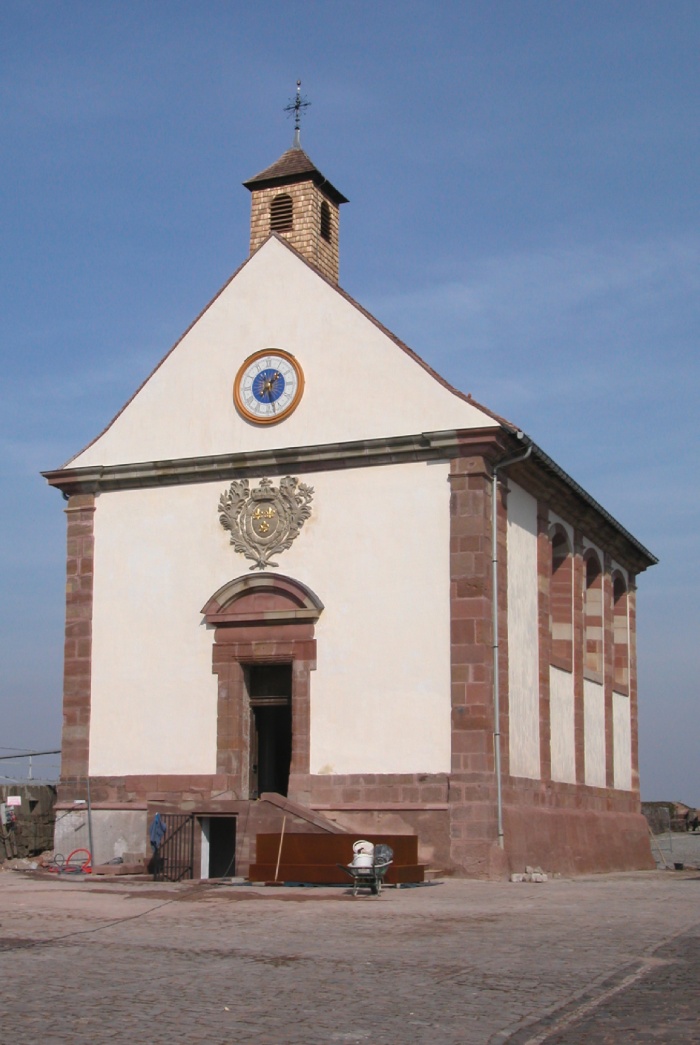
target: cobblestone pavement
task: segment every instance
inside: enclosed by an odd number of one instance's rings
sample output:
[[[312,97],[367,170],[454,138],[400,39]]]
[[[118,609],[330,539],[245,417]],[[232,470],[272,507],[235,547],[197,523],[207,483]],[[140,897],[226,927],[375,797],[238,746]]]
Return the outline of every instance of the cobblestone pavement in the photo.
[[[351,897],[344,889],[269,889],[209,884],[168,885],[65,878],[7,871],[0,874],[0,988],[4,1001],[0,1036],[8,1045],[203,1042],[220,1045],[525,1045],[700,1041],[700,1023],[693,1006],[700,969],[700,875],[696,872],[648,872],[520,884],[453,881],[422,888],[383,891],[381,897]]]

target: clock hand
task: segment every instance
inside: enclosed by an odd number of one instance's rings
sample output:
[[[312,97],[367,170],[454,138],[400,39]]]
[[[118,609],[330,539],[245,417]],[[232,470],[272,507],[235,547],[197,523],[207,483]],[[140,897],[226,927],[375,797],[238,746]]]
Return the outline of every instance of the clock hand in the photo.
[[[275,384],[277,383],[281,376],[277,371],[265,384],[266,389],[270,398],[270,402],[273,403],[272,395],[273,393]]]

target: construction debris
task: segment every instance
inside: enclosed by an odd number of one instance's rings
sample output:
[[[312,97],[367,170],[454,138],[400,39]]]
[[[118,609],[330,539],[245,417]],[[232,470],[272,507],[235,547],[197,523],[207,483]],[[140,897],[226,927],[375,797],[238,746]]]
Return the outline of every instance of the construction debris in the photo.
[[[550,876],[539,867],[534,867],[526,866],[525,873],[513,873],[509,876],[512,883],[531,882],[540,883],[548,881]]]

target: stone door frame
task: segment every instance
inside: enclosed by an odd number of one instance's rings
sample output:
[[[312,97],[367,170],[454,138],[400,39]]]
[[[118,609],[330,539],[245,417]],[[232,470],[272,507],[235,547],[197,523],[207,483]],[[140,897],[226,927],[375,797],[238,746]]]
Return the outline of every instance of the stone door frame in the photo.
[[[255,576],[243,576],[230,581],[215,593],[202,610],[207,625],[215,628],[211,670],[218,676],[217,734],[217,774],[225,774],[232,779],[232,790],[239,799],[249,799],[251,714],[244,669],[251,664],[292,663],[292,752],[289,777],[288,798],[307,804],[309,799],[310,752],[310,674],[316,667],[315,623],[324,608],[317,596],[303,584],[283,575],[262,573]]]

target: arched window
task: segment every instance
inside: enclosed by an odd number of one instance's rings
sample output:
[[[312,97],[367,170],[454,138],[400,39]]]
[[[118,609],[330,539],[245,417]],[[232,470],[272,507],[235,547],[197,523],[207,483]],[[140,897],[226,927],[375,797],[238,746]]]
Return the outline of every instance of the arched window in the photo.
[[[551,532],[550,616],[551,640],[551,658],[555,665],[569,671],[572,669],[573,605],[573,578],[572,557],[568,537],[563,527],[558,524]]]
[[[329,204],[325,201],[321,201],[320,222],[320,234],[322,238],[329,242],[331,241],[331,216]]]
[[[619,573],[615,573],[613,579],[613,631],[614,653],[614,686],[625,693],[629,684],[629,636],[628,613],[628,596],[627,587],[624,577]]]
[[[273,198],[270,207],[270,227],[271,231],[287,231],[293,229],[293,202],[291,197],[287,194],[280,194]]]
[[[602,570],[597,554],[591,550],[585,556],[585,591],[584,600],[585,634],[584,669],[598,674],[602,674],[603,662],[603,613],[602,590]]]

